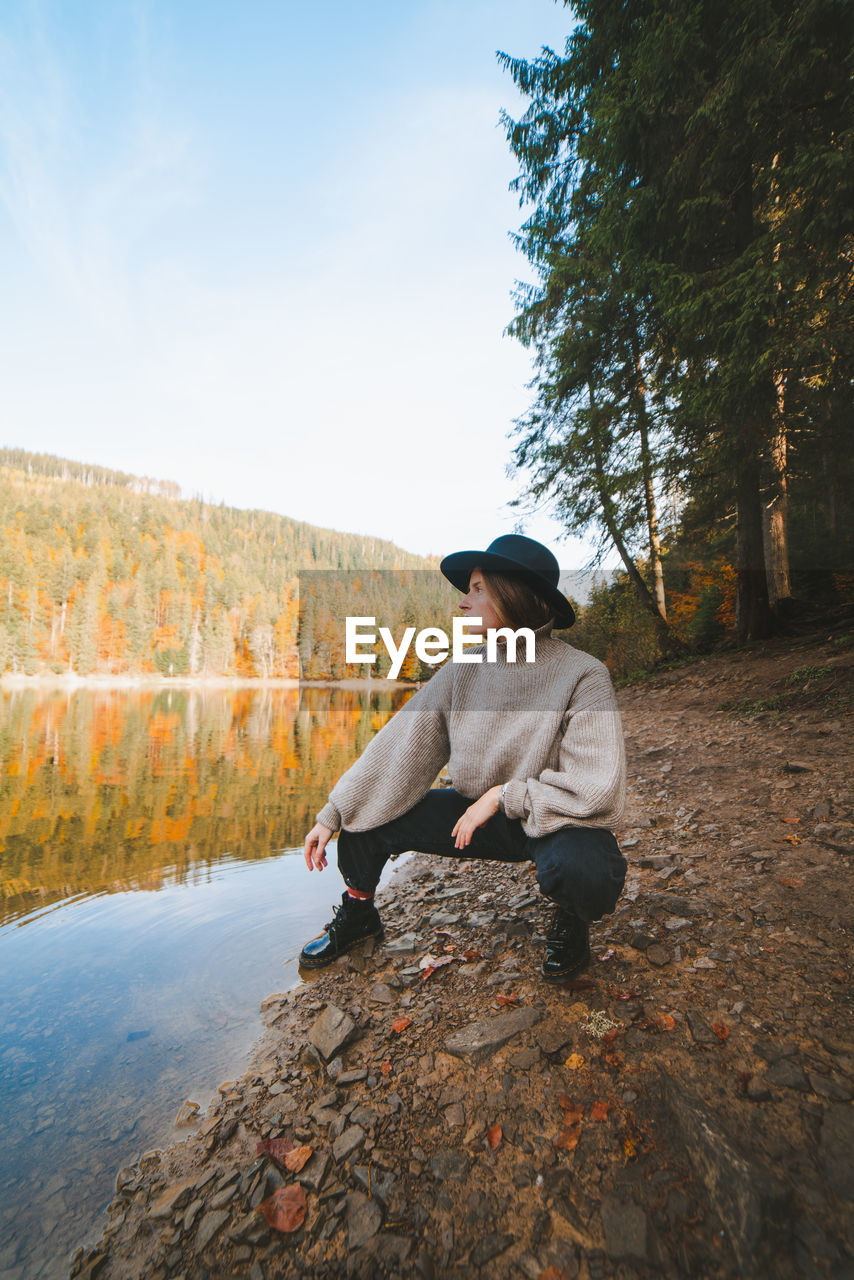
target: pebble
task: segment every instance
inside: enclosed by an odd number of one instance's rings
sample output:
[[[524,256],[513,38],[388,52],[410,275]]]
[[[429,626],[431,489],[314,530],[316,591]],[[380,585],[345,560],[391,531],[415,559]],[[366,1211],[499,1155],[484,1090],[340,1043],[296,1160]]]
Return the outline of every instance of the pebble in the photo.
[[[343,1160],[362,1145],[367,1135],[363,1129],[357,1125],[352,1125],[344,1130],[334,1141],[332,1149],[333,1158],[337,1163]]]

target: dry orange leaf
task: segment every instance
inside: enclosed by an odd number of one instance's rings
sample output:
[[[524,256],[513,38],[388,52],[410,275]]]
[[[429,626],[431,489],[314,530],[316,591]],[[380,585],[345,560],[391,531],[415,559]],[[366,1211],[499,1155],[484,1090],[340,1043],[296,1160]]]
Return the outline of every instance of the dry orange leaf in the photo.
[[[391,1061],[387,1059],[381,1064],[380,1071],[383,1076],[387,1076],[391,1073],[392,1067]]]
[[[631,1138],[627,1137],[624,1141],[624,1150],[627,1160],[635,1159],[637,1155],[637,1148],[635,1143]]]
[[[284,1233],[296,1231],[304,1222],[307,1211],[307,1204],[305,1190],[300,1184],[296,1183],[285,1187],[280,1188],[260,1204],[258,1208],[271,1228]]]
[[[559,1103],[564,1112],[564,1119],[566,1124],[570,1124],[581,1118],[585,1112],[583,1106],[574,1103],[568,1095],[564,1094],[559,1098]]]
[[[581,1131],[581,1125],[578,1123],[570,1127],[566,1128],[560,1133],[555,1141],[555,1145],[560,1149],[571,1151],[575,1150],[580,1139]]]
[[[483,958],[481,953],[474,949],[469,949],[464,952],[461,957],[461,961],[468,963],[477,961]]]
[[[411,1019],[405,1015],[400,1015],[391,1025],[391,1030],[398,1034],[402,1033],[411,1023]]]
[[[660,1030],[672,1030],[675,1026],[675,1019],[671,1014],[660,1012],[655,1015],[655,1022]]]
[[[519,1004],[519,996],[515,993],[504,994],[500,993],[496,995],[496,1003],[501,1006],[514,1006]]]
[[[296,1173],[300,1172],[301,1170],[311,1157],[313,1153],[313,1149],[308,1145],[298,1147],[285,1155],[284,1160],[285,1167],[291,1172]]]
[[[787,824],[796,824],[800,823],[800,817],[793,817],[791,818],[784,818],[783,822]]]
[[[584,1056],[574,1052],[568,1058],[565,1065],[572,1070],[579,1070],[584,1064]]]
[[[795,888],[802,887],[804,882],[802,878],[782,876],[779,878],[779,882],[786,887]]]
[[[728,1026],[721,1022],[715,1022],[713,1025],[713,1029],[716,1036],[723,1041],[727,1039],[730,1034],[730,1030]]]
[[[800,845],[802,842],[801,838],[795,835],[789,835],[783,838],[794,846]]]
[[[501,1143],[503,1135],[501,1125],[495,1124],[488,1129],[486,1136],[487,1142],[491,1150],[496,1151]]]
[[[600,1122],[608,1119],[609,1109],[610,1104],[606,1101],[597,1101],[592,1104],[590,1114],[591,1120]]]

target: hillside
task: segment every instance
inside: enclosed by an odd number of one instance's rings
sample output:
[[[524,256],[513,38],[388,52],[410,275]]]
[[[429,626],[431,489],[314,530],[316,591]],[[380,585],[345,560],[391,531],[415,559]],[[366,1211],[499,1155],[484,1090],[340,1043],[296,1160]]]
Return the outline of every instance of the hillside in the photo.
[[[344,574],[367,569],[381,572],[390,626],[425,583],[400,572],[435,568],[430,562],[379,539],[320,528],[269,512],[238,509],[180,497],[179,486],[16,449],[1,449],[0,454],[0,670],[33,674],[41,671],[114,674],[215,675],[282,677],[343,674],[339,672],[300,670],[297,648],[298,574],[313,570]]]

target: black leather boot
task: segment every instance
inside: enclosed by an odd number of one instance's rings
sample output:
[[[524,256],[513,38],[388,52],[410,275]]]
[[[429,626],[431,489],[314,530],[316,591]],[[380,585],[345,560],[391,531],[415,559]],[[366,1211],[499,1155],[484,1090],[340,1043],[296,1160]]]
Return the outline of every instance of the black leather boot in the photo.
[[[383,936],[382,922],[372,899],[365,900],[354,898],[345,891],[340,906],[333,907],[333,920],[328,923],[323,934],[307,943],[300,954],[299,965],[308,968],[325,966],[350,950],[359,943],[371,938],[378,939]]]
[[[546,939],[546,950],[542,971],[544,977],[548,980],[560,980],[571,978],[587,966],[590,959],[589,930],[587,924],[579,918],[560,906],[555,906]]]

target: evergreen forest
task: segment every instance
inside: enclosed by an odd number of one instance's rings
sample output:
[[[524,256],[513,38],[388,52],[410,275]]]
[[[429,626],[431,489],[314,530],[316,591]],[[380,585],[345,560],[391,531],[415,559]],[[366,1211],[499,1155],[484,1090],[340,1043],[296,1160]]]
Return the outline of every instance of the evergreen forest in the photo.
[[[530,409],[516,424],[514,462],[524,487],[518,505],[550,508],[570,533],[594,533],[623,566],[616,582],[595,592],[573,641],[606,657],[618,674],[712,643],[758,641],[817,612],[840,611],[852,598],[854,556],[852,415],[854,347],[854,5],[837,0],[689,0],[677,6],[657,0],[576,0],[568,9],[566,47],[524,60],[502,52],[498,58],[524,98],[521,114],[504,117],[523,217],[515,242],[529,261],[533,279],[518,289],[510,332],[531,350],[536,365]]]

